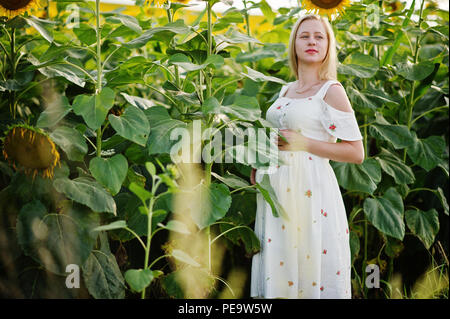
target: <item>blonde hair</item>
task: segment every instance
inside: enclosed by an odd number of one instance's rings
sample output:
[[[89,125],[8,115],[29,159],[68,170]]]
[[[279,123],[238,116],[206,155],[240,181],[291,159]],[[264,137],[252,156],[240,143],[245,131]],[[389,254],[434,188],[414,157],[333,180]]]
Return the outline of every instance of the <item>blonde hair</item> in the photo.
[[[337,80],[337,63],[336,42],[334,33],[332,28],[330,24],[326,18],[314,14],[310,14],[301,17],[296,23],[293,28],[291,32],[289,43],[288,54],[289,64],[291,71],[295,76],[297,80],[299,79],[298,72],[298,62],[297,55],[295,51],[295,44],[297,32],[302,22],[309,20],[316,20],[322,22],[326,31],[328,40],[328,48],[327,53],[325,57],[319,70],[319,80]]]

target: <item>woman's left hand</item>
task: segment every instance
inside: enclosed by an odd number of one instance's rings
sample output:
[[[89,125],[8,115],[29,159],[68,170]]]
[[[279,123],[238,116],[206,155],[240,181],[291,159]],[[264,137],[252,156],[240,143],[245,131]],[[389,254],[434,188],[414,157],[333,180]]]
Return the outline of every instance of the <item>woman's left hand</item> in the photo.
[[[280,129],[280,134],[284,136],[288,143],[285,142],[282,138],[278,137],[278,144],[279,150],[286,151],[306,151],[307,145],[309,139],[297,131],[289,129]]]

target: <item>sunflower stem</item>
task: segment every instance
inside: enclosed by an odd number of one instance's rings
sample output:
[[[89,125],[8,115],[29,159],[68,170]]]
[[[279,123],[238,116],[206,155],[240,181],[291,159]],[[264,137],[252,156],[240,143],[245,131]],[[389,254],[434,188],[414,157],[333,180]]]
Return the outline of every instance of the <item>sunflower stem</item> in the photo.
[[[96,26],[97,44],[96,42],[97,52],[96,60],[97,64],[97,71],[96,90],[96,94],[100,94],[102,87],[102,72],[101,49],[101,38],[100,15],[100,0],[96,0]],[[97,129],[97,157],[101,157],[102,139],[102,129],[101,127]]]

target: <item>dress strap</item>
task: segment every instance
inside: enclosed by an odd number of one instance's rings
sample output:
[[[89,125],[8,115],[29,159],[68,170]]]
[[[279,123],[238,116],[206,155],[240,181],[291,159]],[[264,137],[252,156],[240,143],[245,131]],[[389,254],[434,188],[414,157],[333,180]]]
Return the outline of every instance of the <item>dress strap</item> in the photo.
[[[320,89],[315,95],[321,99],[323,99],[326,94],[329,87],[334,84],[340,84],[340,82],[335,80],[328,80]]]
[[[288,89],[289,87],[293,82],[290,82],[286,84],[281,88],[279,95],[280,99],[282,97],[284,97],[284,95]]]

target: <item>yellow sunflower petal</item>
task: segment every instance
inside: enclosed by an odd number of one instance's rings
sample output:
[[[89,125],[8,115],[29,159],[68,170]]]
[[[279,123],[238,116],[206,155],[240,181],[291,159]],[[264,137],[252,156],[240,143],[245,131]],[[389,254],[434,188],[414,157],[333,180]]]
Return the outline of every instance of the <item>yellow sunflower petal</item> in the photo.
[[[40,0],[0,0],[0,16],[7,16],[8,18],[12,18],[23,13],[32,9],[37,9],[41,7],[40,2]]]
[[[350,0],[302,0],[302,4],[307,11],[311,11],[316,14],[323,15],[328,15],[328,16],[339,13],[343,14],[345,12],[344,8],[350,5]]]

